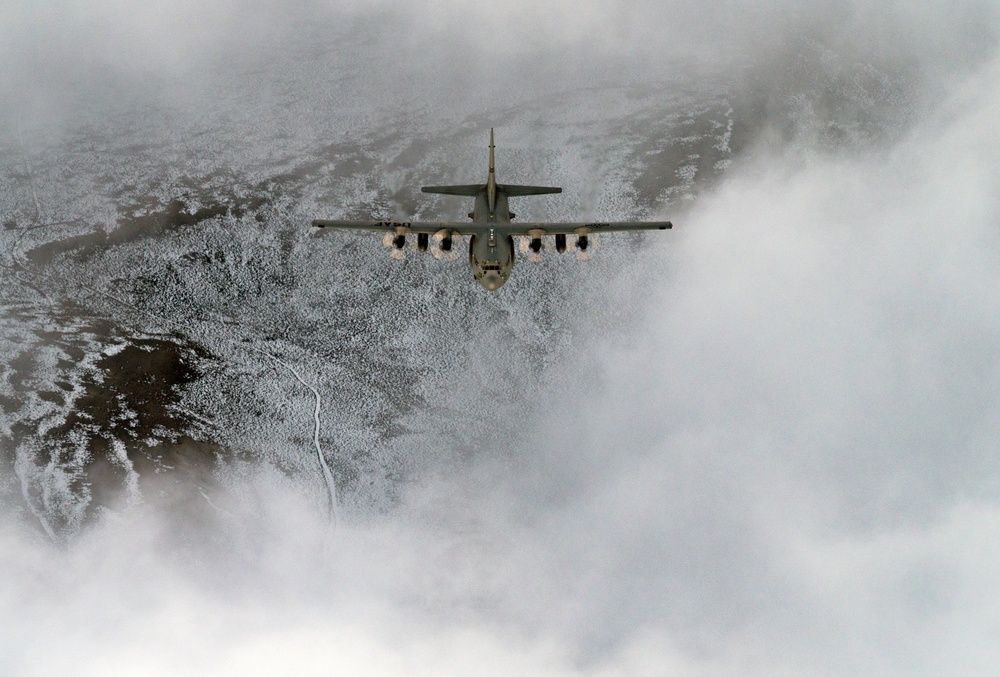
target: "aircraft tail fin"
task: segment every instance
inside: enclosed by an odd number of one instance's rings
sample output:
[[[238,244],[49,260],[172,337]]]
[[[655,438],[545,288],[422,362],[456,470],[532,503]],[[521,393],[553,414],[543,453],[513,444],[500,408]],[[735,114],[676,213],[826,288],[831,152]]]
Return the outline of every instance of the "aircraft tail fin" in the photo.
[[[519,185],[505,184],[498,186],[498,189],[505,193],[509,197],[527,196],[534,195],[554,194],[561,193],[562,187],[531,186],[525,185]]]
[[[487,195],[490,213],[495,209],[496,193],[500,191],[509,197],[552,194],[561,193],[562,189],[558,187],[505,184],[497,184],[495,177],[495,156],[494,131],[491,127],[490,133],[488,178],[486,184],[427,186],[421,188],[421,192],[472,197],[476,197],[485,192]]]
[[[464,196],[473,197],[477,196],[487,189],[484,184],[471,184],[469,185],[453,185],[431,186],[425,186],[421,188],[421,192],[428,193]]]

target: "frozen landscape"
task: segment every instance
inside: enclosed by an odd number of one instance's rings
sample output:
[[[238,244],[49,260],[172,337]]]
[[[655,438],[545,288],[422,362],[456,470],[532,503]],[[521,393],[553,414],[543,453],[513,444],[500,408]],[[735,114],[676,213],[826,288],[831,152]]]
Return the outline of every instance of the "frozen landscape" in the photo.
[[[672,2],[659,9],[595,2],[582,17],[556,2],[528,26],[510,24],[504,12],[454,0],[424,11],[303,2],[298,9],[182,6],[149,19],[118,5],[82,2],[59,21],[15,2],[0,86],[0,515],[0,674],[691,674],[695,675],[992,674],[1000,619],[1000,173],[1000,63],[996,50],[998,7],[977,1],[902,15],[856,3],[738,5],[725,15]],[[521,220],[673,219],[673,232],[605,235],[592,261],[550,253],[539,264],[519,259],[509,283],[492,295],[473,282],[464,258],[449,263],[412,250],[395,262],[372,233],[310,233],[312,218],[462,219],[469,200],[420,194],[420,185],[481,181],[492,126],[501,181],[563,186],[564,193],[512,203]],[[42,28],[62,39],[57,49],[28,48]]]

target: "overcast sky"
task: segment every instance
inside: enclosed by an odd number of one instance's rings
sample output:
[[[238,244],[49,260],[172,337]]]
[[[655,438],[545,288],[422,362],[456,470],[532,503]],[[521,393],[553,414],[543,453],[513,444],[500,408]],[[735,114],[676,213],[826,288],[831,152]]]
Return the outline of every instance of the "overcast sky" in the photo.
[[[915,7],[866,2],[646,3],[624,1],[485,4],[444,0],[401,11],[388,2],[210,3],[173,3],[137,9],[132,2],[6,2],[0,8],[0,91],[5,99],[20,93],[61,125],[65,119],[58,88],[80,76],[140,87],[152,77],[176,83],[233,58],[249,40],[281,47],[312,16],[329,22],[378,20],[400,30],[406,47],[450,39],[455,45],[417,62],[482,68],[543,55],[560,60],[596,50],[609,59],[677,58],[735,60],[739,54],[775,60],[784,43],[812,33],[835,50],[916,73],[920,108],[893,146],[844,154],[777,145],[761,147],[635,264],[664,270],[640,321],[609,337],[576,320],[591,349],[586,360],[567,362],[529,425],[531,441],[508,458],[472,462],[410,487],[397,513],[380,524],[344,525],[335,535],[289,480],[262,469],[244,503],[232,502],[226,546],[175,552],[170,520],[151,506],[107,520],[60,550],[3,519],[0,535],[0,672],[7,674],[136,674],[250,674],[354,674],[990,675],[1000,663],[1000,286],[1000,59],[996,53],[997,3],[931,2]],[[632,276],[607,281],[628,295]],[[3,114],[15,118],[25,110],[8,102]]]

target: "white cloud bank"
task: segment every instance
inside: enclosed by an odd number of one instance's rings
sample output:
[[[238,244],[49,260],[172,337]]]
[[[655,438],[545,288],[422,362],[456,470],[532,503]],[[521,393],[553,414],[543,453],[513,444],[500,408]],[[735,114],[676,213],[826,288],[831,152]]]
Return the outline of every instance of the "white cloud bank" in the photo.
[[[825,0],[805,4],[788,0],[725,2],[606,0],[484,3],[476,0],[432,0],[402,5],[386,0],[231,0],[134,3],[127,0],[12,0],[0,6],[0,120],[33,141],[35,133],[85,116],[92,107],[134,97],[193,104],[192,91],[212,95],[218,75],[248,63],[280,64],[290,53],[313,59],[317,51],[342,50],[350,55],[335,68],[365,71],[374,82],[392,72],[386,86],[401,89],[401,103],[410,101],[413,80],[426,90],[456,93],[495,88],[559,88],[655,77],[681,69],[740,70],[757,61],[785,62],[795,58],[788,48],[801,40],[817,40],[838,53],[856,53],[861,61],[871,59],[880,66],[914,68],[935,81],[978,62],[996,44],[1000,10],[991,0],[933,1],[914,7],[857,0]]]

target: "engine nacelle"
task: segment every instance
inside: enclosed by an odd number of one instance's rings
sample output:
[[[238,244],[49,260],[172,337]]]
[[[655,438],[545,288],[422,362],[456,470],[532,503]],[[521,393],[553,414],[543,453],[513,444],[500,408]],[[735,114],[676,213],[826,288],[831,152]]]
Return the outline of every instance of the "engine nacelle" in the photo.
[[[529,243],[529,247],[530,251],[536,254],[540,252],[542,248],[542,241],[540,237],[536,237],[531,239]]]
[[[587,252],[589,245],[589,239],[587,235],[578,235],[576,241],[576,248],[581,252]]]
[[[426,252],[428,247],[429,237],[428,233],[418,233],[417,240],[417,245],[418,251],[422,252]]]
[[[429,250],[434,257],[439,260],[454,260],[459,257],[461,253],[455,245],[455,240],[462,243],[462,235],[451,230],[447,229],[441,229],[432,234],[429,239]]]
[[[398,234],[392,238],[392,245],[398,250],[404,249],[406,241],[406,238],[404,234]]]
[[[566,234],[556,234],[555,239],[556,250],[559,254],[566,252],[567,238]]]

